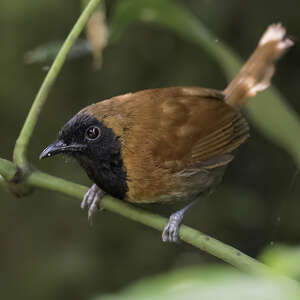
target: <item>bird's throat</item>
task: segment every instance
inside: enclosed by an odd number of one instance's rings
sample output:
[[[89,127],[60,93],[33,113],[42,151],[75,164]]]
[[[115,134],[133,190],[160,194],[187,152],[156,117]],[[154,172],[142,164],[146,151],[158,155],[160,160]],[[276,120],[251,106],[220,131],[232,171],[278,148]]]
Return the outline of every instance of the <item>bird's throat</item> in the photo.
[[[73,155],[80,165],[86,172],[88,176],[92,181],[96,183],[98,187],[108,194],[119,199],[125,199],[128,190],[126,172],[125,166],[124,166],[121,154],[120,152],[113,151],[103,159],[91,159],[84,155],[74,153]]]

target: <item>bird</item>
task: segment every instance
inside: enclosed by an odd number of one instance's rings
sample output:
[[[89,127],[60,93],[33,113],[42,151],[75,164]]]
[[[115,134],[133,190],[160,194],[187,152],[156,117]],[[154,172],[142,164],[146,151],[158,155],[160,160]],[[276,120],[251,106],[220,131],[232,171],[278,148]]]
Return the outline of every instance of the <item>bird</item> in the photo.
[[[275,63],[294,43],[286,34],[286,29],[279,23],[270,25],[261,37],[255,50],[235,77],[223,91],[207,88],[183,86],[151,89],[121,95],[89,105],[81,110],[65,124],[59,132],[58,139],[47,147],[40,155],[40,159],[53,156],[61,153],[76,159],[93,183],[81,202],[81,209],[88,209],[89,221],[101,206],[101,199],[107,194],[124,201],[135,204],[165,203],[182,202],[184,207],[170,215],[169,220],[162,233],[162,240],[166,242],[179,242],[179,228],[185,213],[198,199],[211,193],[220,183],[227,167],[234,158],[238,149],[249,137],[249,125],[240,110],[249,98],[268,88],[275,69]]]

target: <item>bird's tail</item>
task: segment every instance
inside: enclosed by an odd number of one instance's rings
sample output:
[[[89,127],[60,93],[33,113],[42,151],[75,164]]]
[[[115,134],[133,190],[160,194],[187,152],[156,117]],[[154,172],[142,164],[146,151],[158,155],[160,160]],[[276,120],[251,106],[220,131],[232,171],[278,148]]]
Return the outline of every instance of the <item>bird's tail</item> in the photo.
[[[230,105],[239,109],[246,102],[247,98],[255,96],[259,92],[264,90],[269,87],[272,76],[274,74],[276,61],[285,53],[287,49],[293,45],[293,42],[290,38],[286,37],[286,29],[280,24],[272,24],[267,29],[261,38],[255,50],[248,60],[233,80],[232,80],[224,91],[225,95],[225,101]]]

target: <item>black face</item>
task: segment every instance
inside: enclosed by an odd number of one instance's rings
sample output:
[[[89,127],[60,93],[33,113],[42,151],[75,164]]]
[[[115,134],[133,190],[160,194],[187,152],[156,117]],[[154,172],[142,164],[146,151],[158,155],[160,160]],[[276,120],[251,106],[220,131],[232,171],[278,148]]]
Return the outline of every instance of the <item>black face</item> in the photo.
[[[50,157],[56,154],[63,153],[74,157],[86,171],[88,175],[102,190],[111,195],[120,199],[124,199],[128,189],[126,181],[126,171],[122,161],[121,150],[121,145],[118,137],[116,136],[111,128],[107,128],[102,122],[91,116],[86,114],[77,114],[65,124],[59,134],[58,140],[46,148],[42,153],[40,158]]]

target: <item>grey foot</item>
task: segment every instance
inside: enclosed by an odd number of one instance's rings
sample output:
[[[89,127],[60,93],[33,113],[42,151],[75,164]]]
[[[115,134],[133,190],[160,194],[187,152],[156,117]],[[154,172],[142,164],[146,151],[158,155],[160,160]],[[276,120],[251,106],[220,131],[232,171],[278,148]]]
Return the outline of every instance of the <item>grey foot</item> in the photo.
[[[80,206],[81,206],[82,209],[88,208],[88,220],[92,225],[92,220],[93,216],[100,208],[100,202],[103,197],[106,194],[95,184],[93,184],[89,190],[88,190],[84,196]]]
[[[170,217],[168,223],[165,227],[162,234],[162,238],[163,242],[178,242],[178,240],[179,226],[182,220],[184,214],[180,211],[173,213]]]
[[[197,200],[194,200],[194,201],[185,206],[184,208],[172,214],[169,219],[168,223],[164,229],[162,234],[162,238],[163,242],[178,242],[179,238],[179,227],[182,220],[186,211],[192,206],[196,203]]]

